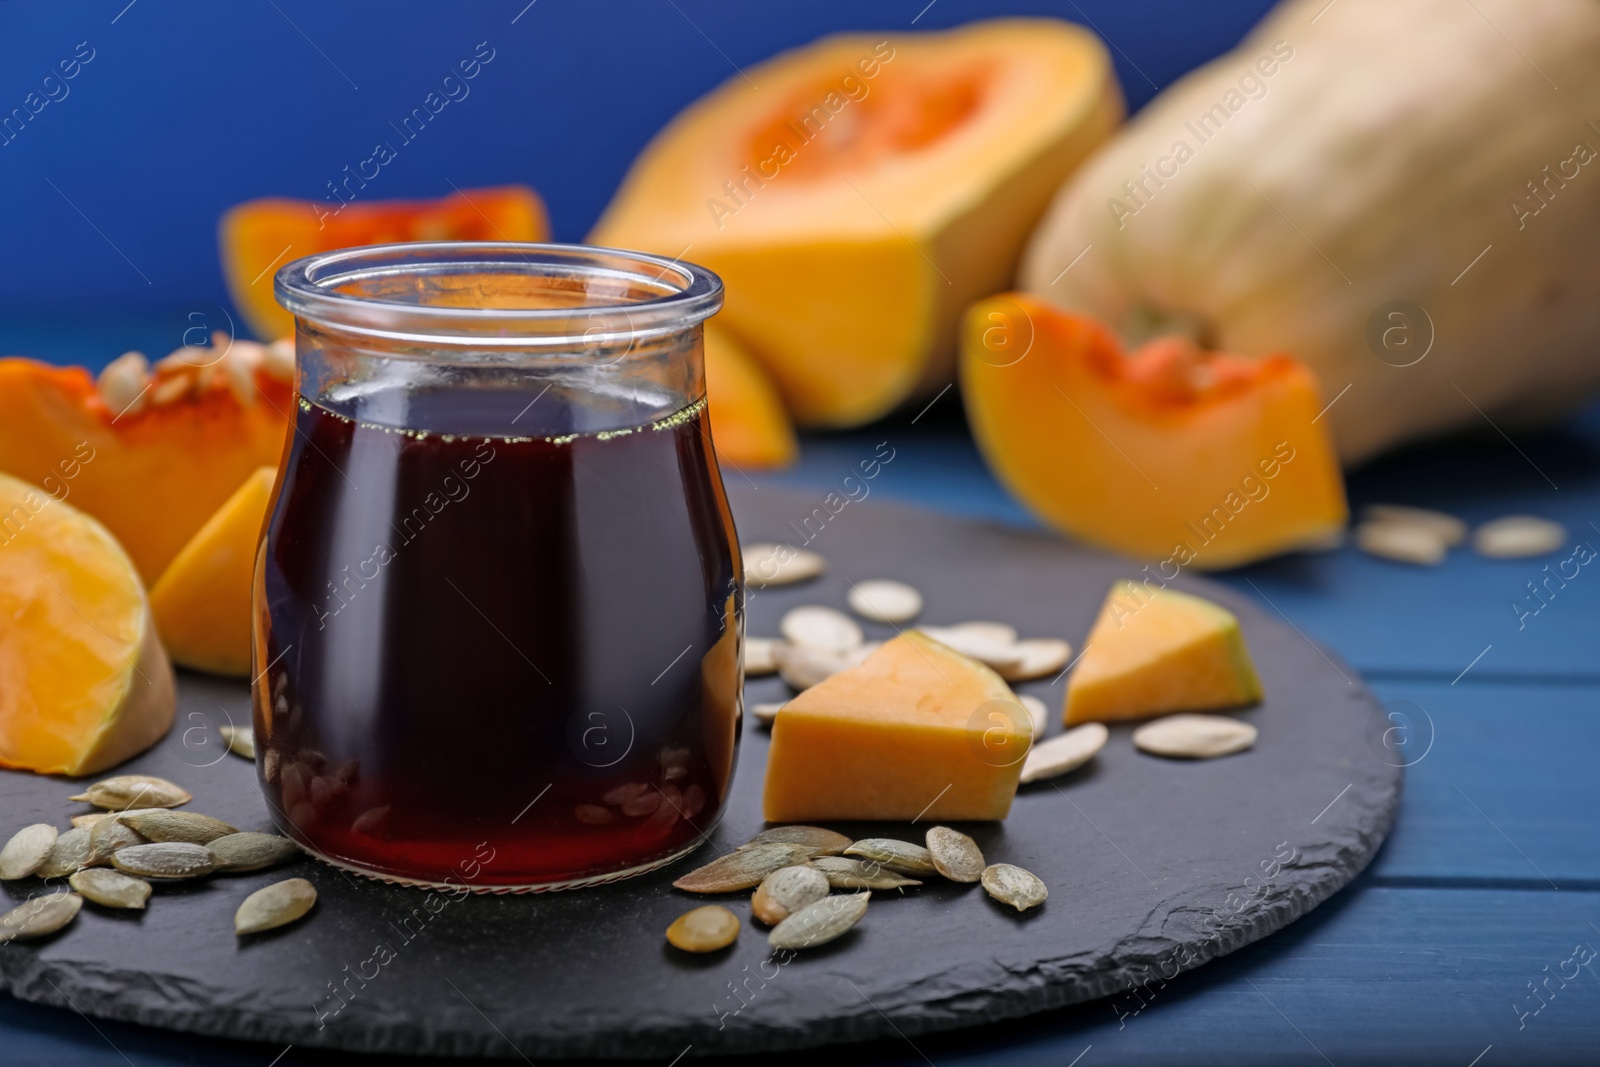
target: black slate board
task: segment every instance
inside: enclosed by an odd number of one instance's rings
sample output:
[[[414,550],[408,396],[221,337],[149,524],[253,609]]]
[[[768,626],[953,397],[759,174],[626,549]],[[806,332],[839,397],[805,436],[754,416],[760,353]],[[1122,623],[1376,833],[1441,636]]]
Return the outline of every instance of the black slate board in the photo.
[[[780,965],[770,960],[761,928],[748,926],[730,951],[692,959],[664,945],[662,932],[674,916],[702,901],[670,889],[671,879],[757,833],[767,734],[747,719],[733,801],[707,847],[664,871],[617,885],[543,896],[445,898],[355,878],[307,859],[284,869],[158,889],[147,913],[109,913],[89,905],[71,928],[41,943],[0,946],[0,984],[16,996],[110,1018],[214,1035],[367,1051],[518,1057],[667,1057],[801,1047],[976,1025],[1109,995],[1118,1013],[1138,1010],[1137,985],[1154,991],[1174,976],[1271,933],[1323,901],[1364,867],[1386,836],[1398,804],[1402,774],[1381,743],[1388,720],[1353,671],[1269,613],[1215,585],[1183,577],[1176,584],[1224,603],[1239,614],[1269,697],[1244,716],[1261,728],[1254,750],[1218,761],[1181,764],[1138,754],[1121,726],[1094,764],[1063,779],[1024,787],[1006,823],[965,825],[992,862],[1014,862],[1040,874],[1052,891],[1048,904],[1022,918],[988,900],[979,887],[934,882],[904,895],[878,894],[862,924],[839,941]],[[900,577],[924,590],[930,624],[985,617],[1011,622],[1025,634],[1082,640],[1111,580],[1138,574],[1136,566],[1044,536],[929,514],[865,498],[831,515],[821,495],[764,490],[733,494],[742,540],[801,540],[811,516],[812,544],[833,566],[822,581],[750,594],[748,633],[774,635],[781,612],[801,602],[843,605],[847,578]],[[177,726],[159,747],[123,768],[175,778],[197,795],[193,806],[245,828],[270,828],[250,766],[220,750],[215,727],[249,719],[245,686],[185,675]],[[247,893],[289,873],[310,878],[321,896],[310,919],[240,945],[231,933],[231,914]],[[65,824],[73,782],[0,771],[0,832],[38,820]],[[914,836],[904,824],[843,824],[855,836]],[[765,678],[748,684],[749,702],[783,699],[783,683]],[[1062,689],[1047,680],[1019,687],[1058,708]],[[0,890],[12,902],[41,891],[32,879]],[[728,900],[748,923],[747,898]]]

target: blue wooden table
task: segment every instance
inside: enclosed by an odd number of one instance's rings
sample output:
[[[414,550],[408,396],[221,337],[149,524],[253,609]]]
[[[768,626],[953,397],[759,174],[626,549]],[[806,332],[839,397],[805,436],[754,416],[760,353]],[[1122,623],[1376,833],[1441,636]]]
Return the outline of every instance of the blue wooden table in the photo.
[[[1284,931],[1160,989],[1140,1012],[1119,1017],[1107,1001],[996,1027],[796,1056],[794,1062],[867,1063],[1091,1067],[1101,1064],[1440,1064],[1461,1067],[1533,1063],[1600,1064],[1600,959],[1578,964],[1600,949],[1600,828],[1594,784],[1600,745],[1600,573],[1584,567],[1530,616],[1513,610],[1550,559],[1489,561],[1460,549],[1436,570],[1378,561],[1349,550],[1288,557],[1219,576],[1344,657],[1406,723],[1407,785],[1398,825],[1373,865],[1346,890]],[[1491,431],[1390,457],[1353,475],[1352,505],[1381,501],[1444,507],[1473,522],[1522,511],[1562,520],[1574,541],[1600,547],[1600,408],[1559,429],[1516,437],[1516,448]],[[748,475],[755,484],[826,489],[884,439],[897,450],[873,493],[945,512],[1025,525],[1033,522],[993,481],[958,423],[953,392],[916,425],[902,419],[867,432],[808,439],[800,465],[779,475]],[[186,1063],[294,1067],[349,1059],[308,1050],[199,1039],[102,1021],[0,997],[0,1064],[168,1067]],[[9,346],[69,361],[104,362],[106,336],[130,337],[139,324],[87,325],[64,337],[58,323],[6,323]]]

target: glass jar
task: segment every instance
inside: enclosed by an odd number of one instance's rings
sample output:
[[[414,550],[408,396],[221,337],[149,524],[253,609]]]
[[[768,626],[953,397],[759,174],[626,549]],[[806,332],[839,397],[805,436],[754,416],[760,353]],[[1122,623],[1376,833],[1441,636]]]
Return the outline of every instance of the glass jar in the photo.
[[[644,254],[574,246],[498,243],[424,243],[350,249],[295,261],[276,275],[276,297],[296,318],[296,409],[256,567],[253,706],[261,789],[280,828],[310,852],[340,867],[394,882],[498,892],[564,888],[637,875],[684,855],[708,836],[728,797],[742,717],[742,567],[706,415],[701,323],[721,306],[721,281],[705,269]]]

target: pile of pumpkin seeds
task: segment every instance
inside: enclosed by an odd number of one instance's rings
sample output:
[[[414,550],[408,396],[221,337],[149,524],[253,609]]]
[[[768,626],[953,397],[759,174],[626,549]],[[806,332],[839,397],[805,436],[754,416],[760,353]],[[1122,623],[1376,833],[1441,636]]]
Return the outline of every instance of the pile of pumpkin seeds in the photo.
[[[935,826],[926,831],[924,844],[886,838],[856,840],[818,826],[790,825],[768,829],[734,851],[677,879],[673,886],[697,894],[724,894],[754,889],[750,913],[758,921],[771,927],[767,941],[773,950],[799,950],[824,945],[844,935],[862,919],[875,892],[919,886],[933,876],[959,883],[980,883],[991,897],[1022,912],[1042,904],[1049,894],[1043,881],[1023,868],[1007,864],[988,865],[974,839],[949,827]],[[667,941],[686,952],[714,952],[734,943],[741,927],[737,916],[725,906],[708,904],[683,914],[667,930]],[[834,889],[853,890],[847,894],[832,894]]]
[[[85,900],[105,908],[145,910],[155,886],[221,873],[243,873],[275,866],[300,854],[297,844],[282,835],[240,831],[223,821],[201,813],[174,810],[193,799],[188,791],[165,779],[146,775],[123,775],[101,780],[69,799],[89,803],[102,811],[72,816],[72,828],[63,832],[45,822],[19,829],[0,850],[0,881],[67,878],[72,891],[58,891],[30,898],[0,917],[0,943],[44,937],[63,929],[75,919]],[[255,891],[240,905],[235,920],[236,934],[245,935],[284,926],[308,913],[316,898],[315,889],[303,879],[292,878]]]

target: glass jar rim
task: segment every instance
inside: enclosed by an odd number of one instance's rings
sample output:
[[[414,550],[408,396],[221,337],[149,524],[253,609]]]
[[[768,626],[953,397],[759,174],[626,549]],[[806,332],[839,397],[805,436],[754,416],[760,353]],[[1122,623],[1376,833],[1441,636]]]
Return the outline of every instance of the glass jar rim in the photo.
[[[506,347],[535,347],[608,344],[687,330],[716,313],[723,303],[723,284],[716,274],[695,264],[648,253],[598,246],[556,243],[440,241],[360,246],[311,255],[288,263],[275,274],[274,289],[278,302],[295,316],[338,331],[391,342]],[[466,274],[474,272],[595,281],[611,287],[610,299],[564,306],[514,307],[455,306],[423,303],[344,291],[347,287],[407,276]],[[637,299],[617,299],[619,287],[649,294]]]

